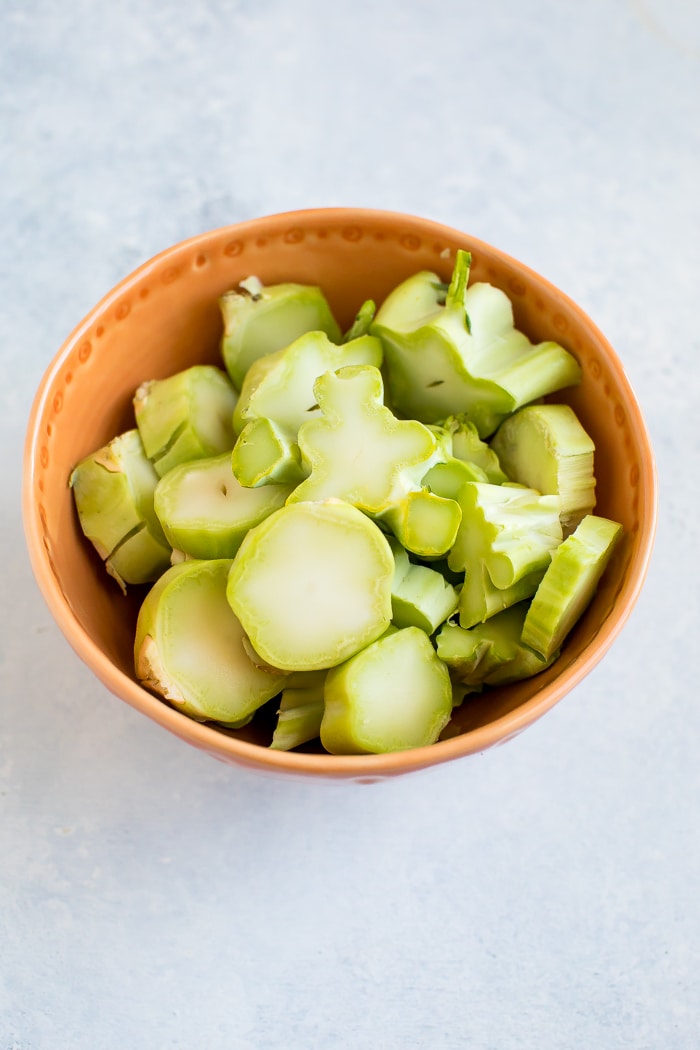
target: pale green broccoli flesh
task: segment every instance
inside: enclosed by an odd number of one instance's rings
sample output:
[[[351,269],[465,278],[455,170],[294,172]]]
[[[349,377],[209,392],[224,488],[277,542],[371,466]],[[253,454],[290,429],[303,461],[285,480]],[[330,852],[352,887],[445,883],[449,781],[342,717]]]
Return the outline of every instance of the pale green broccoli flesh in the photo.
[[[327,671],[321,670],[304,674],[299,672],[288,675],[285,680],[285,687],[282,692],[279,705],[277,721],[270,746],[274,750],[291,750],[319,737],[324,708],[324,685]]]
[[[462,518],[456,541],[448,556],[448,565],[455,571],[465,571],[465,582],[460,594],[459,613],[461,626],[469,628],[534,593],[550,561],[551,553],[562,540],[558,499],[553,496],[542,496],[535,490],[509,484],[499,486],[482,483],[466,482],[460,491],[459,500],[462,511]]]
[[[298,483],[307,475],[301,463],[301,456],[297,442],[293,440],[290,434],[269,418],[262,417],[250,421],[243,428],[236,442],[231,457],[231,464],[233,472],[240,484],[246,487],[254,488],[272,483]]]
[[[240,389],[246,373],[256,360],[282,349],[299,337],[310,331],[324,332],[334,343],[340,342],[341,331],[322,292],[319,287],[290,283],[265,286],[256,278],[252,277],[240,282],[239,290],[234,289],[224,294],[219,301],[224,324],[221,349],[226,368],[236,388]]]
[[[275,512],[248,533],[233,562],[228,583],[228,598],[255,650],[269,666],[291,671],[317,670],[337,665],[378,637],[388,628],[391,618],[391,589],[395,562],[386,537],[368,517],[349,504],[339,501],[293,503]]]
[[[255,667],[245,651],[243,628],[227,601],[226,592],[231,560],[192,560],[173,566],[162,575],[147,595],[138,615],[134,655],[137,676],[144,686],[162,697],[178,710],[199,721],[213,721],[233,728],[245,724],[260,706],[279,692],[283,684],[281,677]]]
[[[561,505],[560,514],[564,534],[568,535],[595,506],[594,443],[582,426],[572,408],[565,404],[544,404],[526,406],[504,421],[490,443],[512,481],[522,483],[543,493],[558,495]]]
[[[238,433],[253,419],[270,418],[294,440],[301,425],[319,410],[313,389],[318,376],[351,365],[370,365],[379,368],[383,359],[382,344],[376,337],[365,335],[341,345],[334,345],[323,332],[311,332],[302,336],[281,350],[257,360],[246,373],[234,414],[234,425]]]
[[[622,532],[622,526],[610,520],[588,514],[554,552],[549,566],[531,602],[524,623],[522,637],[525,642],[546,658],[559,649],[565,638],[588,606]]]
[[[501,421],[523,404],[580,381],[581,369],[573,356],[551,340],[535,345],[514,327],[512,306],[506,294],[484,282],[466,288],[471,259],[467,253],[458,250],[452,280],[446,295],[437,275],[428,271],[417,274],[396,287],[381,306],[369,331],[382,338],[391,403],[402,415],[432,424],[457,413],[474,424],[481,439],[493,433]]]
[[[231,419],[238,398],[229,380],[222,370],[210,365],[196,365],[166,379],[144,382],[137,390],[133,402],[136,421],[145,451],[160,477],[181,463],[216,455],[233,448],[235,440]]]
[[[528,678],[546,669],[559,653],[554,652],[545,658],[524,643],[521,636],[529,604],[525,601],[514,605],[495,615],[487,621],[467,629],[452,623],[445,624],[437,635],[436,642],[438,656],[447,664],[453,681],[459,684],[463,693],[481,692],[485,685],[500,685]]]
[[[323,745],[329,752],[340,754],[381,753],[428,745],[435,742],[450,719],[452,708],[452,693],[448,671],[426,634],[416,626],[392,630],[341,665],[329,671],[324,688],[324,709],[320,732]]]
[[[439,571],[424,565],[412,563],[404,547],[396,540],[389,540],[395,562],[395,569],[391,592],[392,608],[392,623],[398,627],[416,626],[431,636],[445,620],[452,615],[457,607],[459,598],[458,592]]]
[[[132,429],[112,440],[109,444],[82,460],[72,471],[69,480],[82,530],[104,562],[107,570],[124,590],[128,584],[140,584],[155,580],[168,567],[170,560],[170,547],[154,510],[154,492],[159,478],[144,451],[138,431]]]
[[[230,453],[182,464],[167,473],[156,486],[154,502],[156,512],[171,546],[193,558],[206,559],[233,558],[248,531],[282,506],[293,489],[293,485],[269,484],[259,488],[245,488],[238,482],[232,471]]]

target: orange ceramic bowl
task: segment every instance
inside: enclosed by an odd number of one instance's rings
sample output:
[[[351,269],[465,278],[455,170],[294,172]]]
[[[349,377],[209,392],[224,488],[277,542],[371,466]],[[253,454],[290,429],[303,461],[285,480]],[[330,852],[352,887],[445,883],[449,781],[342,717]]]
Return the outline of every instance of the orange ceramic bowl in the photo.
[[[109,690],[173,733],[219,759],[270,772],[365,781],[400,774],[475,753],[512,738],[563,698],[600,660],[622,628],[640,592],[650,558],[656,519],[656,482],[652,448],[638,404],[617,354],[583,311],[546,280],[498,250],[463,233],[420,218],[380,211],[341,208],[274,215],[206,233],[166,250],[119,283],[74,330],[48,368],[33,404],[26,442],[23,501],[26,535],[34,572],[51,611],[74,650]],[[473,252],[472,280],[486,280],[502,288],[513,301],[516,324],[536,341],[554,337],[578,357],[584,373],[581,385],[553,399],[570,401],[596,444],[597,512],[623,523],[625,535],[591,605],[567,641],[560,658],[548,671],[521,683],[489,691],[458,708],[444,738],[433,746],[384,755],[334,756],[312,750],[289,753],[271,751],[253,724],[236,732],[194,722],[142,688],[133,674],[133,643],[136,614],[144,592],[135,587],[125,599],[81,533],[67,482],[72,467],[84,456],[133,424],[131,397],[142,380],[163,377],[199,362],[220,363],[221,322],[216,297],[253,273],[266,284],[291,280],[321,285],[342,327],[349,325],[359,304],[368,297],[379,303],[398,282],[417,271],[430,268],[449,280],[456,248]]]

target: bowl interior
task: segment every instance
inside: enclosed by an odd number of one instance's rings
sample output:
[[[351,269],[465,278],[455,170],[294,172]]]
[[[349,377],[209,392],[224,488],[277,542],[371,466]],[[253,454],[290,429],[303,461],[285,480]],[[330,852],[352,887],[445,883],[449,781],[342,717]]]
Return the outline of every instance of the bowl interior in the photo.
[[[125,599],[81,534],[67,482],[71,469],[84,456],[134,424],[131,403],[135,389],[143,380],[164,377],[197,362],[221,364],[218,296],[252,273],[268,284],[288,280],[321,285],[342,327],[348,327],[364,298],[380,301],[401,279],[427,268],[449,280],[456,248],[469,248],[474,256],[471,281],[486,280],[503,289],[513,301],[516,323],[535,341],[554,337],[577,357],[584,371],[581,385],[551,398],[571,403],[596,444],[597,512],[623,523],[624,539],[593,601],[567,643],[559,662],[542,675],[507,688],[490,691],[457,709],[446,740],[418,755],[368,756],[343,762],[325,755],[308,756],[354,774],[374,764],[392,772],[483,748],[510,736],[545,711],[593,665],[620,628],[641,586],[652,542],[655,514],[655,488],[653,460],[643,420],[619,360],[589,319],[562,292],[506,255],[468,236],[427,221],[389,213],[336,209],[275,216],[208,233],[164,252],[123,281],[90,314],[65,343],[46,374],[35,403],[28,433],[25,482],[25,524],[35,572],[54,615],[71,643],[108,687],[178,734],[224,758],[268,765],[271,752],[246,745],[267,742],[255,725],[234,733],[198,726],[137,686],[133,673],[133,640],[136,615],[145,591],[134,587]],[[272,761],[305,770],[312,767],[298,755],[274,756]]]

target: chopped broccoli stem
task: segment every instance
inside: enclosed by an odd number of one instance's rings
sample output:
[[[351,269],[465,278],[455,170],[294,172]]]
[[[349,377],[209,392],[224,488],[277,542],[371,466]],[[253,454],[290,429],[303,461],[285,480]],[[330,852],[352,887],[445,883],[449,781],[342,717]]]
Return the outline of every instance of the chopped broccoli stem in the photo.
[[[503,470],[498,457],[492,446],[480,439],[476,426],[462,415],[453,415],[442,421],[440,425],[451,435],[452,447],[451,451],[453,456],[482,470],[485,476],[483,479],[493,484],[500,484],[510,479]],[[520,480],[511,476],[510,480]],[[538,488],[535,484],[529,487]]]
[[[159,478],[144,451],[138,430],[130,430],[114,439],[107,445],[82,460],[72,471],[69,480],[82,530],[105,562],[107,570],[125,590],[125,584],[138,584],[156,579],[169,565],[170,547],[154,511],[154,491]]]
[[[276,750],[290,750],[319,737],[324,707],[324,687],[326,671],[311,672],[317,679],[311,684],[299,686],[288,686],[282,691],[277,722],[270,747]]]
[[[339,666],[328,672],[324,693],[324,711],[321,726],[321,741],[328,751],[338,754],[385,753],[434,743],[448,722],[452,712],[452,694],[448,672],[445,665],[438,657],[427,635],[416,626],[392,630]]]
[[[437,495],[425,489],[409,492],[404,498],[394,505],[380,518],[388,525],[404,547],[410,552],[427,559],[440,558],[449,552],[456,541],[462,513],[459,503],[455,500]]]
[[[451,456],[446,462],[435,464],[426,474],[423,479],[423,485],[440,497],[456,500],[462,486],[466,481],[479,482],[487,482],[488,478],[483,469],[475,464],[464,461]]]
[[[394,560],[386,537],[368,517],[347,503],[337,501],[292,503],[272,514],[247,534],[234,560],[228,583],[228,598],[256,651],[270,665],[281,670],[298,671],[323,669],[341,662],[386,631],[391,619],[391,586],[394,570]]]
[[[236,401],[236,394],[229,380],[222,370],[209,365],[197,365],[164,379],[145,382],[137,390],[134,399],[136,421],[146,454],[153,463],[157,474],[161,477],[180,463],[216,455],[233,448],[235,437],[231,423]]]
[[[560,515],[565,536],[571,532],[585,515],[591,512],[595,505],[594,444],[580,423],[572,408],[565,404],[527,405],[503,422],[491,442],[491,446],[498,455],[511,480],[522,483],[543,493],[557,495],[561,503]]]
[[[379,309],[370,331],[382,338],[391,402],[401,414],[430,424],[458,412],[475,425],[481,438],[491,435],[503,419],[523,404],[580,381],[581,370],[574,357],[557,344],[549,342],[533,346],[525,335],[514,329],[512,306],[506,294],[491,285],[479,283],[464,291],[468,267],[466,253],[458,253],[453,278],[443,304],[437,276],[429,272],[418,273],[393,290]]]
[[[382,362],[382,343],[374,336],[363,336],[341,345],[333,344],[323,332],[308,332],[281,350],[257,360],[246,374],[234,415],[234,426],[239,433],[247,422],[260,417],[269,418],[291,435],[296,435],[301,425],[318,412],[314,388],[315,380],[323,374],[349,365],[371,365],[379,368]]]
[[[551,553],[561,541],[562,536],[559,518],[559,500],[553,496],[542,496],[534,490],[511,484],[497,485],[467,482],[461,488],[458,501],[462,510],[462,518],[456,541],[448,556],[448,564],[454,571],[465,570],[465,581],[460,596],[460,623],[465,629],[483,621],[498,612],[533,594],[550,561]]]
[[[588,514],[553,553],[551,562],[532,600],[524,623],[522,635],[523,641],[546,658],[560,648],[565,638],[588,606],[622,532],[622,526],[610,520]]]
[[[318,287],[289,283],[265,286],[255,276],[240,282],[241,291],[232,290],[224,294],[219,301],[224,323],[224,332],[221,345],[222,354],[226,368],[235,386],[240,389],[246,373],[254,361],[271,353],[277,352],[307,332],[316,331],[324,332],[334,343],[341,340],[341,331],[322,292]]]
[[[269,484],[259,488],[242,487],[232,472],[230,453],[218,456],[182,464],[172,470],[159,481],[154,494],[155,508],[170,544],[190,557],[204,559],[233,558],[247,532],[284,504],[294,485]]]
[[[395,571],[392,586],[392,623],[398,627],[416,626],[430,636],[456,610],[459,598],[457,590],[447,582],[441,573],[423,565],[412,563],[402,545],[397,540],[389,540],[395,560]]]
[[[243,647],[244,631],[225,598],[231,560],[190,560],[171,567],[159,579],[147,595],[138,615],[134,655],[137,676],[144,686],[161,696],[177,709],[198,721],[214,721],[226,726],[236,727],[246,723],[260,706],[279,692],[281,678],[253,666]]]
[[[421,423],[411,420],[398,420],[383,403],[383,385],[380,370],[371,366],[351,366],[321,375],[314,385],[314,395],[321,414],[299,427],[298,439],[303,464],[309,475],[290,496],[290,502],[333,498],[342,499],[373,516],[383,515],[402,502],[409,492],[420,489],[422,477],[436,457],[437,445],[434,435]]]
[[[458,683],[463,693],[480,692],[484,685],[498,685],[524,679],[545,670],[558,655],[556,651],[547,658],[542,657],[521,640],[521,634],[528,607],[527,601],[513,605],[484,622],[467,629],[452,623],[445,624],[438,633],[436,643],[438,656],[447,664],[453,681]]]
[[[301,456],[296,439],[271,419],[260,417],[246,424],[238,437],[231,456],[231,463],[233,472],[240,484],[246,487],[254,488],[272,483],[295,484],[302,480],[306,475],[301,463]]]

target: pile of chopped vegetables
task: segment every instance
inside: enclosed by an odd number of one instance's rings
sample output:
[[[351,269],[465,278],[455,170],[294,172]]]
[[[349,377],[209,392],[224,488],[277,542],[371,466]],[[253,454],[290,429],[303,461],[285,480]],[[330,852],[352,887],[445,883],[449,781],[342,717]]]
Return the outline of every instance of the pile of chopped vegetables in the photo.
[[[533,676],[555,662],[566,637],[592,598],[622,531],[619,524],[595,515],[594,445],[571,407],[541,400],[581,380],[575,357],[555,342],[533,343],[514,326],[512,306],[506,294],[485,282],[468,286],[470,255],[459,250],[449,286],[431,272],[419,272],[396,287],[380,307],[364,302],[350,330],[343,335],[320,288],[290,283],[266,287],[253,275],[222,297],[224,369],[202,365],[141,385],[134,396],[135,426],[77,464],[69,479],[82,528],[119,586],[152,584],[139,611],[135,643],[135,670],[141,683],[192,719],[240,728],[271,702],[277,719],[270,747],[288,750],[318,739],[331,754],[377,753],[433,744],[445,728],[456,705],[483,689]]]

